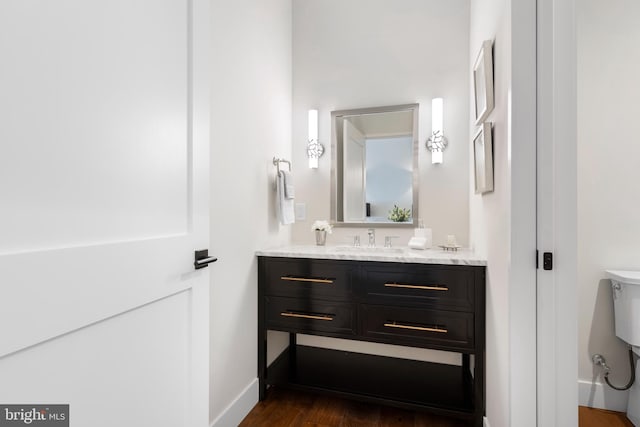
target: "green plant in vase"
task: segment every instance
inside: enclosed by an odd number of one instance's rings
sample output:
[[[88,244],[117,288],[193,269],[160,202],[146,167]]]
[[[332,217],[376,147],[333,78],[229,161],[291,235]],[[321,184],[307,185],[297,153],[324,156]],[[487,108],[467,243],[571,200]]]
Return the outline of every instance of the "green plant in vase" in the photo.
[[[409,220],[411,216],[411,209],[400,208],[396,205],[394,205],[393,209],[389,211],[388,219],[394,222],[405,222]]]

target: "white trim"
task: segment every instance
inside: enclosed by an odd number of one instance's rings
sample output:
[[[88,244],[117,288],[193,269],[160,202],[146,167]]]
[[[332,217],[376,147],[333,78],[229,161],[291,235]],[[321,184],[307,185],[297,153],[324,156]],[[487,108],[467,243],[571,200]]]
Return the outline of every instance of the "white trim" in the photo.
[[[188,94],[190,124],[187,137],[190,141],[189,154],[191,194],[189,194],[189,230],[192,236],[192,250],[209,247],[210,239],[210,199],[209,194],[211,185],[209,177],[210,169],[210,107],[209,102],[210,76],[210,18],[209,2],[205,0],[190,0],[188,3],[190,32],[188,38],[189,48],[188,57],[189,63]],[[191,327],[189,339],[191,345],[190,364],[190,404],[187,422],[190,427],[206,426],[209,420],[210,336],[210,277],[208,272],[201,272],[198,280],[191,289]]]
[[[507,96],[508,132],[508,182],[509,199],[510,245],[508,265],[509,309],[509,396],[508,401],[509,425],[521,427],[536,427],[536,401],[536,275],[535,263],[536,231],[536,78],[536,0],[519,1],[512,0],[510,13],[511,23],[511,87]]]
[[[582,380],[578,381],[579,399],[579,405],[593,408],[602,409],[620,412],[626,412],[628,401],[629,391],[618,391],[597,382],[592,382]]]
[[[577,210],[576,153],[577,149],[576,100],[576,57],[574,1],[538,0],[538,145],[537,158],[538,166],[537,247],[542,258],[542,252],[552,252],[554,259],[553,271],[539,269],[537,277],[538,341],[537,363],[538,375],[538,426],[574,426],[578,424],[577,353],[577,266],[576,226]]]
[[[211,422],[210,427],[226,427],[237,426],[253,408],[258,403],[258,379],[256,378],[228,405],[216,419]]]
[[[490,427],[489,421],[488,421],[487,417],[483,417],[483,427]]]
[[[578,383],[579,402],[580,406],[587,406],[590,408],[605,409],[609,411],[627,412],[627,403],[629,399],[629,391],[621,391],[615,390],[600,383],[581,380]]]

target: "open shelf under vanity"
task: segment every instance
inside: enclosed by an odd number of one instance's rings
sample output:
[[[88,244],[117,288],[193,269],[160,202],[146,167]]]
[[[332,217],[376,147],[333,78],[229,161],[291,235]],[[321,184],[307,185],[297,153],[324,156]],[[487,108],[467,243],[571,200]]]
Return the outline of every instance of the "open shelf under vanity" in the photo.
[[[471,419],[473,414],[473,379],[459,366],[441,364],[307,346],[297,345],[292,352],[288,347],[268,368],[266,382],[269,385],[327,393],[362,401],[394,406],[412,410],[421,409],[428,409],[441,414]]]

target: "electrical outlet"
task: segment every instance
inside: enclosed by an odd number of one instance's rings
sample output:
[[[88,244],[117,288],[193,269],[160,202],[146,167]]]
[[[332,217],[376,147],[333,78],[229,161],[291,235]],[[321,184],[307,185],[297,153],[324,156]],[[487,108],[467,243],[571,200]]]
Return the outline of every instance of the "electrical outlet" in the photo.
[[[306,219],[306,204],[304,203],[296,203],[295,206],[295,219],[298,221],[305,221]]]

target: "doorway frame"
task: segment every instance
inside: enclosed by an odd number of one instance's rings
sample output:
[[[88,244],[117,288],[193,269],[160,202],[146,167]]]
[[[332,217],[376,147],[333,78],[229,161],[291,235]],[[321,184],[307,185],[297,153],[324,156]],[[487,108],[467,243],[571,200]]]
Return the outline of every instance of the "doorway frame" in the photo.
[[[577,123],[576,83],[577,53],[575,19],[575,0],[538,0],[537,11],[538,18],[537,31],[538,35],[537,62],[538,82],[537,135],[537,245],[541,257],[543,252],[552,252],[554,259],[553,271],[537,270],[537,414],[539,426],[578,426],[577,319]]]
[[[511,228],[509,274],[510,292],[510,373],[509,410],[510,426],[578,426],[577,349],[577,297],[576,230],[577,206],[576,159],[577,145],[575,77],[576,73],[575,0],[533,0],[526,2],[512,0],[511,5],[512,73],[511,92],[509,96],[509,132]],[[542,270],[542,252],[552,252],[554,256],[553,271]],[[532,264],[535,259],[540,268],[533,270]]]

